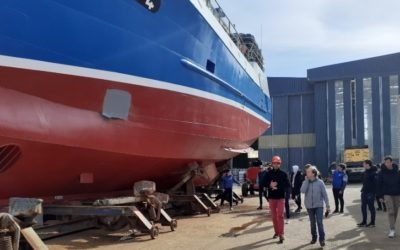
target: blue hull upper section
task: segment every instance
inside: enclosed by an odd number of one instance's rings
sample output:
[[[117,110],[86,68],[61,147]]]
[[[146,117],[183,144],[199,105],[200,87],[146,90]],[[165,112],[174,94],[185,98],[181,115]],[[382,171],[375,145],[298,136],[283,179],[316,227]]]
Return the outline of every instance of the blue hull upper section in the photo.
[[[228,49],[225,44],[200,13],[189,0],[162,0],[159,11],[155,13],[149,11],[134,0],[17,0],[0,0],[0,55],[25,58],[121,73],[168,82],[212,93],[227,98],[243,105],[268,121],[271,120],[269,98],[254,81]],[[208,59],[215,63],[215,74],[205,71]]]

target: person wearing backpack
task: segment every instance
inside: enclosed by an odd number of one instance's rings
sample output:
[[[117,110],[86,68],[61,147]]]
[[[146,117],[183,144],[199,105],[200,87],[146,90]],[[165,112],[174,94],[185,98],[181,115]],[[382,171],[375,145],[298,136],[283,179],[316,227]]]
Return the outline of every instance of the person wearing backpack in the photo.
[[[348,181],[348,177],[346,173],[346,164],[342,163],[337,166],[337,168],[334,172],[332,178],[332,188],[335,204],[335,209],[333,213],[343,213],[344,211],[344,192]],[[339,208],[339,202],[340,204],[340,211]]]

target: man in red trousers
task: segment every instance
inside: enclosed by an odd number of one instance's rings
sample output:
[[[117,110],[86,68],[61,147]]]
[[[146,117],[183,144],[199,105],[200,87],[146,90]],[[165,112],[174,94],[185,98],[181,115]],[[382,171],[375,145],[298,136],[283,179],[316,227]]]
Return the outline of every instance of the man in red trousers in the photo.
[[[266,174],[265,178],[267,178],[265,182],[268,188],[268,194],[269,206],[271,211],[275,233],[273,237],[274,239],[279,237],[279,242],[283,244],[284,238],[284,215],[285,197],[285,193],[287,189],[290,185],[287,174],[280,169],[282,162],[280,156],[274,156],[272,159],[272,163],[273,169]]]

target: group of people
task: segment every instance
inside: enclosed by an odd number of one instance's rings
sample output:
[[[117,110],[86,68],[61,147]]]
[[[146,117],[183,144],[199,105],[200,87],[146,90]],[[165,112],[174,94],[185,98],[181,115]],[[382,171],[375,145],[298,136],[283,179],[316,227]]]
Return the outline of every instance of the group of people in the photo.
[[[292,172],[289,174],[281,169],[282,161],[279,156],[274,156],[271,162],[262,167],[259,173],[257,182],[259,186],[260,205],[258,209],[262,209],[264,197],[268,202],[272,217],[274,232],[274,239],[279,238],[280,244],[285,240],[284,235],[285,213],[287,220],[290,216],[290,210],[289,201],[291,197],[297,205],[296,214],[302,210],[302,193],[304,196],[304,204],[310,220],[311,238],[310,244],[315,244],[318,239],[321,246],[325,246],[325,232],[323,222],[323,218],[328,216],[331,211],[325,184],[317,168],[309,164],[304,167],[304,172],[296,165],[292,167]],[[400,176],[399,167],[393,163],[393,159],[389,156],[386,156],[383,164],[376,166],[369,159],[363,162],[364,171],[361,192],[361,203],[362,221],[356,226],[372,228],[375,227],[376,214],[375,201],[378,200],[378,209],[387,210],[389,223],[389,238],[395,237],[395,226],[400,205]],[[345,204],[344,195],[348,179],[346,172],[346,165],[342,163],[337,165],[335,170],[332,171],[332,191],[335,203],[335,208],[333,213],[343,213]],[[236,181],[229,170],[222,177],[222,184],[224,188],[221,203],[227,198],[232,209],[232,186]],[[370,221],[367,220],[367,212],[368,208],[370,212]]]
[[[384,162],[376,167],[373,165],[372,161],[368,160],[364,161],[363,166],[365,170],[363,177],[363,185],[361,191],[361,201],[362,221],[357,225],[360,227],[375,227],[376,211],[374,203],[377,198],[378,202],[378,207],[385,210],[387,209],[389,225],[389,231],[388,238],[394,238],[396,233],[395,226],[400,205],[400,174],[398,166],[393,161],[392,157],[388,156],[384,158]],[[367,207],[370,212],[370,222],[367,221]]]
[[[305,174],[300,170],[298,166],[293,166],[292,171],[289,175],[281,169],[282,161],[279,156],[274,156],[271,161],[271,165],[269,165],[259,173],[258,179],[260,199],[260,207],[257,209],[262,209],[262,202],[264,195],[269,203],[275,233],[273,238],[279,238],[280,244],[285,240],[284,235],[284,210],[286,210],[286,218],[290,218],[290,210],[289,201],[291,197],[294,200],[297,206],[296,212],[300,212],[302,209],[301,192],[305,195],[304,204],[307,210],[310,220],[312,239],[310,244],[315,244],[318,238],[317,229],[318,227],[320,245],[325,247],[325,235],[322,221],[324,213],[324,203],[326,206],[326,213],[330,213],[329,206],[329,202],[324,182],[320,178],[319,170],[316,167],[309,164],[305,166]]]
[[[304,204],[310,220],[311,236],[311,240],[310,244],[315,244],[318,239],[321,246],[325,246],[325,232],[323,222],[323,218],[328,216],[331,211],[325,184],[324,183],[317,168],[309,164],[304,167],[304,172],[300,171],[299,166],[293,166],[290,175],[280,169],[282,162],[279,156],[274,156],[271,165],[261,171],[259,175],[260,195],[260,205],[259,209],[262,208],[262,197],[266,197],[269,203],[275,233],[273,238],[278,238],[281,243],[284,241],[284,209],[286,210],[286,216],[290,215],[289,204],[290,197],[294,200],[297,206],[296,212],[300,212],[302,208],[301,194],[304,194]],[[371,228],[375,227],[376,212],[375,205],[377,199],[379,209],[387,210],[389,223],[389,238],[395,237],[395,226],[400,206],[400,176],[399,167],[393,163],[393,159],[389,156],[384,158],[384,163],[375,167],[371,160],[366,160],[362,163],[365,169],[361,191],[361,204],[362,220],[357,226]],[[344,195],[348,179],[346,172],[346,164],[342,163],[337,165],[335,170],[332,171],[332,191],[335,203],[335,208],[333,213],[343,213],[345,204]],[[370,221],[367,221],[367,207],[370,212]]]

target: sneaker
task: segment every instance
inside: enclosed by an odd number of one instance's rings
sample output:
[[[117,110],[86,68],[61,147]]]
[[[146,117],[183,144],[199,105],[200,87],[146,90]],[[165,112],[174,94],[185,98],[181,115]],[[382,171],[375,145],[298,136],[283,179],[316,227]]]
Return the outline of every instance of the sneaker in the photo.
[[[285,239],[283,235],[279,236],[279,243],[283,243]]]
[[[356,225],[359,227],[365,227],[368,225],[364,222],[362,222]]]
[[[273,239],[275,239],[279,237],[277,236],[279,235],[275,234],[273,235]]]
[[[230,211],[233,211],[233,207],[230,207]]]
[[[320,244],[321,247],[324,247],[326,245],[325,241],[321,241]]]
[[[260,206],[256,209],[258,210],[262,210],[262,207]]]
[[[342,210],[338,213],[343,214],[345,212]]]
[[[375,210],[380,211],[382,211],[382,209],[383,208],[379,207]]]
[[[371,223],[373,222],[370,223],[365,226],[368,228],[374,228],[375,227],[375,223]]]
[[[289,224],[289,219],[286,219],[285,222],[285,224]]]
[[[395,230],[391,229],[389,232],[388,237],[390,238],[394,238],[395,236]]]
[[[299,208],[295,210],[295,213],[300,213],[302,209],[300,208]]]
[[[312,245],[316,244],[317,240],[314,240],[314,239],[309,243]]]
[[[333,213],[339,213],[339,212],[336,208]]]

